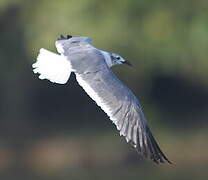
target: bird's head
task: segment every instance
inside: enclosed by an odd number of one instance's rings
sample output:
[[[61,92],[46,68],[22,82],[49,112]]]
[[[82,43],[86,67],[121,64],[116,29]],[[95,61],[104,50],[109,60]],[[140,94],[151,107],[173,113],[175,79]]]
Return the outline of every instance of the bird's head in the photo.
[[[131,66],[133,65],[128,61],[124,59],[124,58],[119,55],[115,53],[110,53],[111,60],[112,62],[112,67],[114,65],[125,64]]]

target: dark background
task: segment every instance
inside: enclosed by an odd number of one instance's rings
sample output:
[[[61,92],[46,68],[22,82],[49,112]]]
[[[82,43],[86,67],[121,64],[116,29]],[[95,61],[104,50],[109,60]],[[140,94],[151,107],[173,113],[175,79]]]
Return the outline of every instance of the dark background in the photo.
[[[0,178],[6,180],[46,179],[50,180],[81,179],[106,179],[110,180],[121,179],[144,179],[165,180],[186,179],[191,180],[208,178],[207,166],[208,156],[208,125],[207,121],[208,111],[208,23],[207,0],[115,0],[98,1],[94,0],[34,0],[1,0],[0,6],[0,116]],[[132,69],[122,65],[112,69],[119,77],[135,94],[141,102],[149,124],[161,147],[173,164],[156,165],[138,156],[136,152],[120,137],[115,127],[108,118],[84,92],[77,83],[74,76],[71,76],[69,82],[65,85],[56,85],[45,80],[41,81],[32,71],[31,64],[35,62],[39,49],[43,47],[50,50],[55,51],[54,42],[60,34],[66,34],[87,36],[92,38],[96,47],[120,54],[134,65]]]

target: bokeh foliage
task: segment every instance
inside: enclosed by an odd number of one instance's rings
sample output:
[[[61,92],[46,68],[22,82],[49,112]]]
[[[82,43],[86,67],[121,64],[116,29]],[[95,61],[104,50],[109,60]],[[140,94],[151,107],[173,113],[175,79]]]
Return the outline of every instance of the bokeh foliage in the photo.
[[[0,167],[3,179],[39,179],[54,178],[65,179],[69,177],[73,179],[137,179],[141,177],[145,179],[206,179],[208,175],[203,167],[207,167],[207,145],[208,87],[207,79],[208,75],[208,19],[208,0],[108,0],[102,1],[90,0],[0,0],[0,78],[1,82],[0,107],[1,118],[0,135],[0,154],[1,158]],[[124,141],[120,140],[114,127],[98,107],[94,104],[77,84],[73,75],[67,85],[60,86],[44,81],[40,81],[32,72],[31,67],[41,47],[55,51],[54,42],[60,34],[81,35],[91,37],[96,47],[109,51],[115,52],[132,62],[134,68],[120,67],[112,68],[115,72],[133,91],[140,98],[148,121],[161,143],[173,162],[176,161],[176,168],[164,166],[160,167],[155,167],[139,159]],[[122,168],[122,173],[116,177],[112,169],[118,174]],[[110,174],[104,176],[103,169]]]
[[[112,1],[108,0],[102,3],[96,0],[63,0],[59,2],[55,0],[38,0],[34,1],[30,0],[12,0],[4,1],[0,2],[2,14],[9,6],[18,6],[21,11],[21,22],[24,30],[24,34],[27,42],[27,52],[31,55],[35,57],[40,46],[54,48],[54,41],[58,35],[62,34],[83,35],[88,36],[93,38],[95,44],[100,47],[108,50],[115,51],[129,58],[145,72],[142,73],[155,72],[160,72],[172,75],[178,74],[192,80],[196,79],[206,84],[207,68],[207,50],[208,40],[207,33],[208,29],[207,14],[207,1],[203,0],[196,1],[194,0],[170,1],[160,0],[138,0],[125,0],[121,1],[117,0]]]

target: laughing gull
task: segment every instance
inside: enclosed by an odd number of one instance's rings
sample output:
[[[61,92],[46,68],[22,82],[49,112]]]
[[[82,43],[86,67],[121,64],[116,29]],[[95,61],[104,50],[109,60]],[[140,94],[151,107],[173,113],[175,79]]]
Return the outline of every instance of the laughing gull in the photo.
[[[39,53],[36,63],[32,65],[34,73],[39,73],[39,79],[47,79],[53,83],[64,84],[67,82],[70,76],[71,72],[75,73],[78,83],[85,91],[110,118],[120,132],[120,135],[125,137],[127,142],[128,142],[142,155],[152,160],[156,163],[162,163],[166,162],[171,163],[160,149],[148,126],[140,105],[137,99],[130,89],[125,86],[115,75],[110,69],[113,65],[125,64],[129,65],[131,64],[119,55],[114,53],[110,53],[96,48],[92,45],[91,39],[87,37],[73,37],[68,34],[65,38],[62,34],[55,44],[59,54],[54,53],[42,48]]]

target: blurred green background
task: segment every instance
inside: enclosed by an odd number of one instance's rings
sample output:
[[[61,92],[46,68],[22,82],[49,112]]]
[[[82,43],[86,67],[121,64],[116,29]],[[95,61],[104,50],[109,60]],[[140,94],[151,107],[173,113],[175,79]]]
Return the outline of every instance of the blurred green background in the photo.
[[[208,0],[107,0],[103,1],[93,0],[0,0],[0,113],[0,178],[6,180],[37,180],[62,180],[69,179],[78,180],[107,179],[134,180],[138,179],[171,180],[179,179],[200,180],[208,179],[208,125],[207,121],[208,113],[208,19]],[[45,80],[41,81],[33,74],[31,65],[36,59],[39,49],[43,47],[55,51],[54,42],[60,34],[66,34],[87,36],[92,38],[96,47],[120,54],[134,65],[132,69],[123,65],[112,69],[126,85],[130,87],[141,102],[149,124],[162,149],[174,164],[170,165],[166,164],[156,165],[138,156],[136,152],[120,137],[115,127],[108,118],[84,92],[78,85],[73,75],[67,85],[56,85]]]

